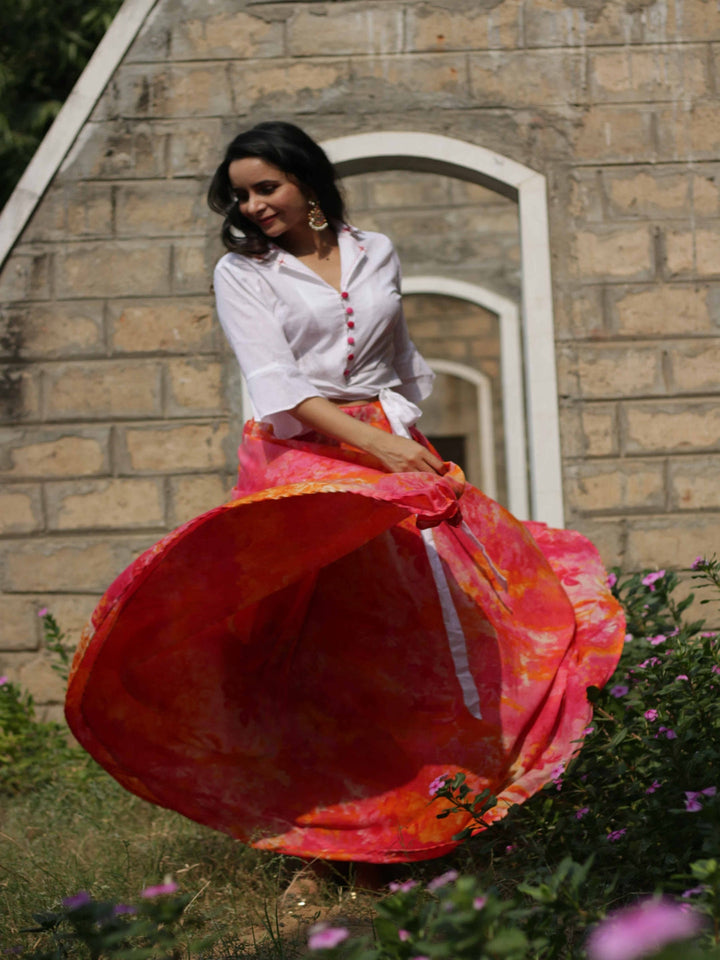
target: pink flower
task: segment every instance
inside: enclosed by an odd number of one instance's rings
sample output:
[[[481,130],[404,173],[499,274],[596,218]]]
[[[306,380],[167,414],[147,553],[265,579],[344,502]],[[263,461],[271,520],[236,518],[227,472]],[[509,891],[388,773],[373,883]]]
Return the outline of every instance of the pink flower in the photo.
[[[131,905],[123,904],[115,904],[112,909],[112,916],[127,915],[132,915],[137,913],[137,908]]]
[[[45,617],[48,613],[48,607],[44,607],[39,610],[37,614],[39,618]]]
[[[321,923],[315,925],[310,928],[308,940],[308,945],[311,950],[333,949],[349,937],[349,932],[347,928],[341,927],[332,927]]]
[[[594,726],[587,726],[582,730],[581,735],[583,736],[587,736],[594,732],[595,729]]]
[[[626,685],[614,685],[610,690],[611,695],[616,698],[620,698],[626,695],[629,691],[629,687]]]
[[[3,675],[4,676],[0,676],[0,687],[4,686],[5,684],[9,683],[9,679],[7,676]]]
[[[626,828],[622,828],[611,832],[607,835],[607,840],[610,842],[615,842],[626,834]]]
[[[651,645],[656,646],[660,644],[665,642],[667,638],[665,635],[660,634],[653,637],[648,638]]]
[[[393,893],[400,892],[408,892],[419,884],[417,881],[411,879],[403,882],[390,882],[388,885],[389,890]]]
[[[398,932],[398,937],[401,942],[405,942],[410,939],[410,933],[404,929],[399,929]]]
[[[705,886],[698,886],[693,888],[686,890],[681,894],[682,898],[688,898],[695,895],[701,894],[705,892]]]
[[[475,910],[479,910],[483,909],[487,902],[487,898],[482,896],[474,898],[473,903],[473,907]]]
[[[711,672],[716,674],[720,674],[720,666],[716,665],[712,665]]]
[[[689,680],[688,676],[684,674],[681,674],[676,676],[676,680]]]
[[[673,740],[677,738],[677,736],[676,732],[672,729],[668,728],[665,732],[666,739]]]
[[[508,844],[505,848],[505,852],[506,854],[510,854],[514,852],[516,848],[514,844]]]
[[[436,877],[427,884],[427,890],[433,892],[457,880],[458,876],[459,876],[458,871],[452,869]]]
[[[648,586],[651,592],[655,592],[655,583],[664,577],[666,572],[664,569],[656,572],[647,574],[641,581],[643,585]]]
[[[651,794],[655,792],[662,786],[661,782],[655,779],[653,782],[645,791],[646,794]]]
[[[701,791],[702,794],[708,796],[715,796],[717,792],[717,788],[714,786],[706,788]]]
[[[701,922],[698,914],[668,900],[647,900],[637,905],[613,913],[593,931],[588,940],[588,955],[591,960],[632,960],[653,953],[666,944],[694,936],[700,928]]]
[[[702,809],[702,805],[699,800],[700,794],[699,792],[687,791],[685,793],[686,798],[685,803],[685,808],[687,812],[697,812]]]
[[[703,566],[705,562],[704,558],[700,555],[698,555],[693,562],[689,568],[693,570],[698,570]]]
[[[445,775],[441,775],[432,780],[433,781],[429,784],[428,791],[429,796],[433,797],[444,787],[446,783],[446,779]]]
[[[653,666],[658,664],[661,662],[659,658],[653,656],[653,657],[647,659],[638,665],[641,668],[646,668],[649,666]]]
[[[71,910],[80,908],[92,902],[92,899],[88,892],[81,890],[75,895],[65,898],[62,902],[64,906]]]
[[[624,637],[624,643],[628,643],[632,641],[634,638],[632,634],[628,633],[626,633]]]
[[[171,880],[166,880],[164,883],[147,887],[141,891],[141,896],[147,899],[151,899],[162,895],[166,895],[174,893],[178,890],[178,884]]]
[[[612,572],[608,574],[606,579],[607,585],[610,588],[614,587],[617,583],[617,575]]]
[[[577,810],[575,814],[576,819],[580,820],[588,813],[590,808],[586,806]]]
[[[645,711],[644,716],[647,720],[652,721],[650,722],[657,720],[658,716],[658,711],[653,708]]]

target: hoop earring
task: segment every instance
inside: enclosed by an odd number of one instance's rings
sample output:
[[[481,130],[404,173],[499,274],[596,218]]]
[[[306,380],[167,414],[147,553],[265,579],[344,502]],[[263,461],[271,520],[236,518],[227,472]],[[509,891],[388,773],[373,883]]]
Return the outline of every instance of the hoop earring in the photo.
[[[322,210],[316,201],[312,199],[308,201],[308,215],[307,213],[308,224],[312,230],[319,232],[323,230],[328,226],[328,222]]]

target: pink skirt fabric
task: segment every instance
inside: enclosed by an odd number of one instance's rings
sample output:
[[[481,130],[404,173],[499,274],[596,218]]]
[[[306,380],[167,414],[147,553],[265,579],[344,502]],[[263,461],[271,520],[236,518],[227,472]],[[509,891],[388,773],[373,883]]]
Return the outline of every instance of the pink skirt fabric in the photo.
[[[74,660],[66,707],[68,722],[79,741],[121,784],[140,796],[265,849],[301,856],[377,862],[409,861],[441,856],[457,845],[451,837],[465,825],[458,816],[437,820],[442,805],[430,802],[428,787],[436,777],[463,771],[472,789],[489,788],[498,798],[487,824],[540,789],[577,750],[591,714],[585,688],[604,684],[617,663],[624,633],[623,613],[606,588],[606,574],[593,546],[578,533],[521,523],[465,481],[456,467],[445,475],[384,473],[370,455],[315,434],[280,441],[263,424],[249,423],[240,450],[240,478],[232,501],[185,524],[137,559],[112,585],[93,615]],[[467,707],[422,529],[429,528],[463,637],[466,674],[478,697],[481,719]],[[391,430],[378,403],[344,408],[381,429]]]

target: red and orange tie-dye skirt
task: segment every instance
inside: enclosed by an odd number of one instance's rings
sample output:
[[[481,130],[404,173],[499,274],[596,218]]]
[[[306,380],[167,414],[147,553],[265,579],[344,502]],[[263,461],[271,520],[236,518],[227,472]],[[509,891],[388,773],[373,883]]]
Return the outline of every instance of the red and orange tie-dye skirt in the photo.
[[[577,749],[591,714],[585,688],[605,683],[617,661],[624,631],[622,612],[606,588],[605,572],[594,547],[578,533],[522,522],[467,484],[456,467],[442,477],[425,473],[385,474],[368,454],[316,434],[280,441],[264,425],[249,422],[240,451],[240,477],[234,500],[182,525],[137,559],[111,586],[92,617],[73,662],[66,714],[76,738],[121,784],[137,795],[268,850],[308,857],[386,862],[419,860],[445,854],[457,844],[452,838],[464,825],[458,816],[438,820],[439,803],[430,803],[429,786],[436,777],[463,771],[472,789],[488,788],[498,799],[488,824],[536,792]],[[379,403],[345,409],[389,431]]]

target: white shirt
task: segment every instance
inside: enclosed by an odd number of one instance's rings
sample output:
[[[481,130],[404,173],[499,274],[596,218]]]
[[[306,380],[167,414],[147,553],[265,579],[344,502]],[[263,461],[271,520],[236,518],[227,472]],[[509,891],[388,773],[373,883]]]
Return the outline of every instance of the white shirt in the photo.
[[[382,234],[360,231],[342,224],[338,232],[341,267],[341,293],[295,257],[273,244],[264,257],[255,258],[233,253],[224,254],[215,268],[214,285],[220,322],[240,364],[247,383],[256,419],[271,423],[277,436],[285,439],[308,429],[287,411],[314,395],[349,402],[377,396],[391,388],[399,404],[423,400],[431,392],[434,375],[409,338],[401,304],[399,260],[390,240]]]

